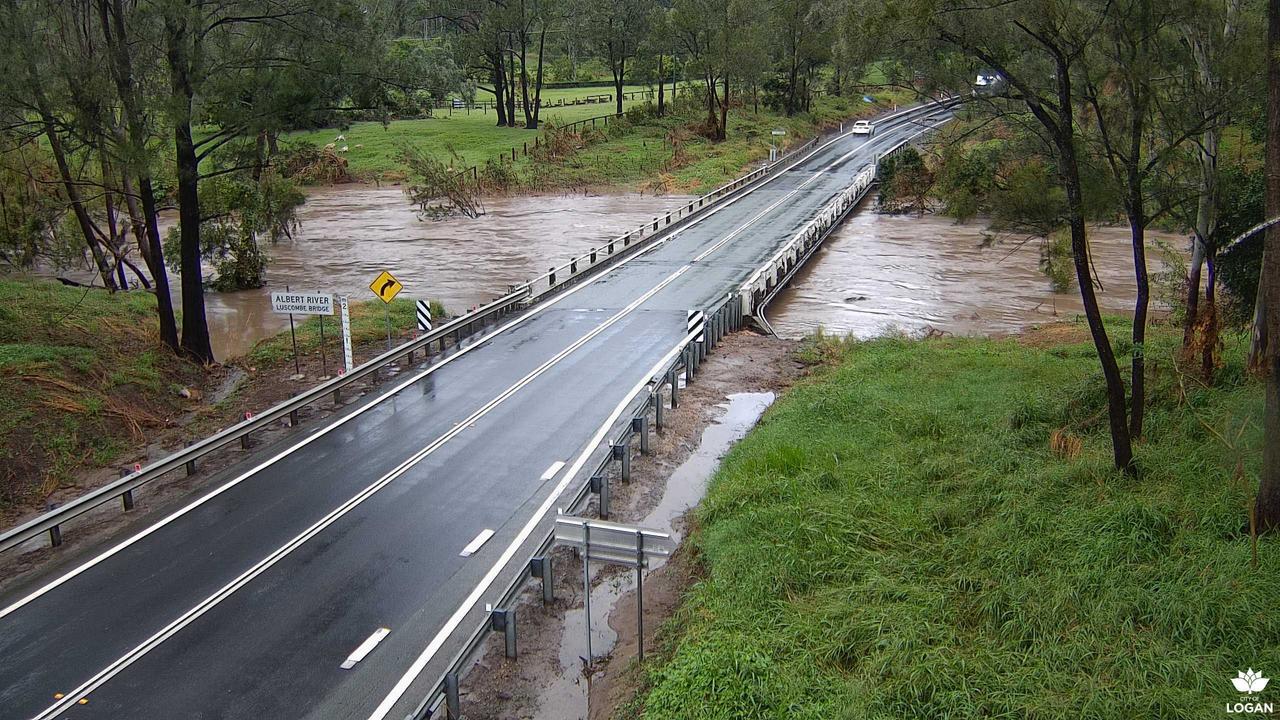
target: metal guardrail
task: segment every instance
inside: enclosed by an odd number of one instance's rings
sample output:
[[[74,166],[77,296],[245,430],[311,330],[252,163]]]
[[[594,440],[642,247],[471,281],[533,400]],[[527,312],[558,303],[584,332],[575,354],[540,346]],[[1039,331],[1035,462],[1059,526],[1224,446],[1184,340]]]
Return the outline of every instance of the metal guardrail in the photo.
[[[562,509],[572,513],[580,509],[592,494],[597,495],[600,518],[608,519],[610,499],[610,470],[617,464],[619,479],[629,482],[633,439],[639,438],[639,453],[648,454],[650,428],[662,429],[667,406],[666,395],[670,392],[670,409],[679,406],[680,377],[691,383],[709,352],[729,333],[741,328],[746,318],[739,294],[731,293],[706,312],[706,326],[687,334],[652,371],[648,382],[622,401],[629,409],[591,454],[600,456],[599,460],[579,471],[578,489]],[[420,702],[404,720],[427,720],[443,709],[447,718],[460,719],[459,680],[468,662],[494,628],[492,613],[504,615],[522,592],[527,581],[534,577],[543,578],[543,602],[551,601],[551,574],[546,568],[551,561],[547,554],[553,545],[554,529],[550,527],[544,537],[536,543],[530,557],[494,600],[489,601],[490,611],[474,629]]]
[[[252,433],[285,418],[293,425],[297,425],[297,411],[332,394],[338,399],[343,388],[374,374],[384,366],[406,357],[411,358],[416,351],[428,352],[431,344],[438,343],[443,352],[445,339],[452,338],[456,344],[492,320],[519,309],[527,294],[527,289],[521,287],[473,311],[443,324],[429,333],[369,360],[345,374],[316,386],[291,399],[202,440],[159,461],[134,471],[116,481],[92,491],[42,515],[0,534],[0,552],[7,551],[48,532],[50,545],[55,547],[62,544],[61,525],[101,505],[120,497],[125,510],[133,509],[133,490],[168,473],[185,467],[189,475],[194,471],[195,463],[204,456],[239,440],[244,446]]]
[[[418,351],[428,352],[432,345],[438,343],[443,353],[446,339],[452,338],[456,344],[497,318],[528,307],[556,291],[601,271],[663,236],[675,219],[678,224],[773,172],[781,165],[781,161],[755,170],[668,214],[637,230],[609,241],[597,251],[592,251],[524,284],[513,286],[510,293],[448,322],[420,337],[369,360],[347,373],[315,387],[119,479],[85,494],[0,534],[0,553],[4,553],[46,534],[52,548],[63,544],[62,525],[117,498],[126,512],[134,508],[134,490],[171,472],[185,468],[188,475],[194,473],[196,461],[239,440],[246,447],[252,433],[287,418],[296,426],[299,411],[332,394],[336,401],[344,388],[374,374],[386,365],[414,355]],[[811,141],[785,157],[792,158],[815,143]]]

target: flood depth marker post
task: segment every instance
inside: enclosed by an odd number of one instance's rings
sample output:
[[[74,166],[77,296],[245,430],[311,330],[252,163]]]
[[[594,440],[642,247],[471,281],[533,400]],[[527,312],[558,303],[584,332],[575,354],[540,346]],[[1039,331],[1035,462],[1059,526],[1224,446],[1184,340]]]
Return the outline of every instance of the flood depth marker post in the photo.
[[[339,298],[340,314],[340,323],[343,339],[343,354],[344,366],[341,372],[343,374],[350,372],[353,366],[353,358],[351,334],[349,307],[349,301],[348,297],[344,295]]]

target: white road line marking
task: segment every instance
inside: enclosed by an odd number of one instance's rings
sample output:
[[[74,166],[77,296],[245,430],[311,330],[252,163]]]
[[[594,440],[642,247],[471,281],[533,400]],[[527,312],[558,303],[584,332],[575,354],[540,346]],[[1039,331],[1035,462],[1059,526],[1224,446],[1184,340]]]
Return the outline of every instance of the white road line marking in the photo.
[[[639,381],[616,407],[545,500],[477,585],[426,647],[370,716],[369,720],[385,720],[395,705],[453,632],[492,584],[496,578],[562,494],[593,453],[596,447],[630,405],[634,398],[666,364],[670,361],[696,336],[696,332],[685,336]]]
[[[280,548],[94,676],[62,700],[39,714],[37,720],[53,716],[94,690],[279,561],[429,455],[459,433],[450,431],[404,462],[391,472],[347,501]],[[224,491],[382,402],[492,337],[537,315],[578,291],[594,284],[608,276],[603,276],[564,292],[538,308],[485,336],[475,343],[416,376],[407,380],[350,415],[344,417],[207,495],[177,511],[155,524],[6,608],[0,614],[1,618],[113,555]],[[633,311],[692,267],[689,263],[676,271],[603,323],[559,353],[462,422],[466,424],[478,419],[551,367]],[[552,497],[557,497],[586,459],[585,453],[575,464],[574,469],[560,481]],[[686,229],[750,195],[749,193],[732,200],[704,215],[694,219]],[[615,269],[671,240],[678,232],[617,265]],[[510,558],[506,557],[491,572],[494,576]],[[765,180],[765,185],[787,173],[780,173]],[[546,512],[544,507],[533,519],[539,519]],[[522,539],[507,550],[512,554]],[[597,436],[588,447],[594,447],[599,441]],[[487,575],[484,588],[493,580]],[[747,225],[759,219],[757,214]],[[637,388],[649,382],[647,378]]]
[[[555,504],[574,477],[585,464],[599,443],[629,406],[634,398],[666,364],[699,334],[695,331],[687,335],[637,383],[617,406],[538,509],[491,567],[473,590],[441,628],[370,716],[368,720],[385,720],[412,684],[462,621],[529,537],[543,517]]]
[[[458,554],[462,557],[469,557],[479,550],[496,532],[492,529],[485,528]]]
[[[390,629],[383,627],[376,630],[349,655],[340,666],[341,669],[352,669],[356,664],[360,662],[389,634]]]
[[[1,619],[107,559],[224,492],[379,405],[385,400],[480,346],[486,341],[535,317],[576,293],[608,278],[612,273],[604,273],[588,282],[569,288],[510,322],[481,337],[449,357],[413,376],[349,414],[338,419],[200,498],[176,510],[150,526],[85,562],[0,610]],[[690,220],[688,224],[649,247],[611,267],[614,270],[666,244],[688,229],[730,207],[751,194],[747,193],[727,201]],[[783,172],[767,178],[761,183],[761,187],[787,175]],[[846,135],[831,139],[824,147],[845,137]]]
[[[457,435],[469,424],[482,417],[579,348],[614,325],[691,268],[686,264],[628,305],[548,360],[463,421],[463,425],[455,427],[321,519],[223,587],[99,672],[71,693],[69,697],[52,705],[37,716],[36,720],[43,720],[55,716],[71,704],[71,697],[84,697],[198,618],[356,507]]]
[[[543,473],[540,479],[543,482],[553,479],[560,469],[565,465],[565,461],[556,461]]]

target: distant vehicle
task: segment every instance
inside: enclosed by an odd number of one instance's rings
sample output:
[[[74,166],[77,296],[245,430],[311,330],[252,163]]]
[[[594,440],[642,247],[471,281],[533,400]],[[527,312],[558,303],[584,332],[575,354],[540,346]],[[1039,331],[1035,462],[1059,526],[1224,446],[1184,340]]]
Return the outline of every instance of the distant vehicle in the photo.
[[[870,136],[874,134],[874,125],[868,121],[864,120],[859,120],[854,123],[851,132],[853,134],[865,135]]]
[[[973,95],[976,96],[984,95],[989,96],[1003,93],[1007,85],[1007,81],[1000,75],[993,71],[982,71],[977,76],[973,84]]]

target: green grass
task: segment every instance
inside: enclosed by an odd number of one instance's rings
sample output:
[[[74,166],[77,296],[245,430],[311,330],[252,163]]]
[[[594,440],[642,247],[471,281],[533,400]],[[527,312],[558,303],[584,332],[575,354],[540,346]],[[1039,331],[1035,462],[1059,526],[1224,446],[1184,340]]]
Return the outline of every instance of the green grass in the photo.
[[[527,142],[532,145],[539,132],[516,128],[497,127],[495,111],[440,109],[433,118],[393,121],[385,125],[378,122],[356,122],[347,130],[330,129],[290,133],[283,137],[288,141],[302,140],[320,146],[336,142],[339,147],[345,145],[350,149],[344,155],[349,163],[349,170],[359,176],[372,177],[382,174],[397,177],[405,170],[397,155],[404,143],[423,145],[442,158],[449,157],[450,149],[463,159],[462,167],[481,164]],[[560,107],[544,107],[539,116],[545,122],[565,123],[612,113],[616,107],[612,102]],[[544,104],[605,93],[612,94],[612,88],[564,88],[543,90]],[[624,86],[624,92],[648,89],[643,86]],[[628,100],[623,107],[633,107],[637,102]],[[517,116],[523,123],[523,111],[517,109]],[[346,136],[344,141],[335,141],[339,134]]]
[[[1280,668],[1280,540],[1263,538],[1258,569],[1251,569],[1246,510],[1259,470],[1261,387],[1245,377],[1241,341],[1229,340],[1219,386],[1209,390],[1172,372],[1176,330],[1158,328],[1147,348],[1153,374],[1146,440],[1137,447],[1142,477],[1136,481],[1111,470],[1096,360],[1079,326],[1069,339],[1032,346],[1013,340],[950,339],[918,341],[892,338],[860,343],[819,343],[808,353],[836,363],[780,400],[751,434],[730,452],[699,509],[691,540],[705,571],[666,632],[665,656],[647,670],[646,691],[628,710],[649,720],[935,718],[1223,718],[1223,704],[1241,699],[1228,680],[1244,668]],[[1080,437],[1084,450],[1070,461],[1050,452],[1049,437],[1056,429]]]
[[[35,501],[67,481],[78,469],[110,463],[131,442],[139,442],[146,429],[165,423],[181,407],[173,387],[200,381],[200,370],[177,359],[158,342],[153,295],[144,292],[114,293],[70,287],[48,281],[0,279],[0,510]]]

